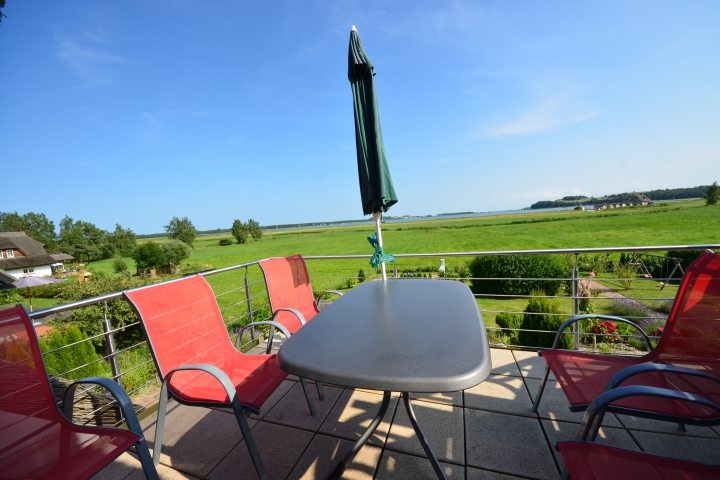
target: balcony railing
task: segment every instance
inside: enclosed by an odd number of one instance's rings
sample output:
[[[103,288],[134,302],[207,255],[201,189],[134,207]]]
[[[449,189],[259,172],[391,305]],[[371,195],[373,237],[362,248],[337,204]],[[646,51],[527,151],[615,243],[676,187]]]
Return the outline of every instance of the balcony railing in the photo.
[[[522,255],[574,255],[574,267],[567,278],[504,278],[509,281],[563,281],[568,287],[563,294],[547,297],[566,304],[564,313],[544,313],[526,312],[517,308],[510,310],[493,307],[487,304],[489,300],[534,299],[535,295],[487,294],[475,294],[486,322],[490,344],[499,347],[538,350],[538,345],[509,344],[508,339],[521,332],[555,336],[547,330],[497,327],[492,320],[499,314],[542,315],[565,319],[581,313],[581,302],[588,299],[580,294],[580,278],[577,263],[579,255],[607,253],[637,253],[667,251],[718,249],[720,245],[688,245],[497,251],[397,254],[395,264],[390,267],[393,280],[411,281],[418,274],[444,281],[460,281],[470,283],[500,280],[496,278],[475,278],[465,275],[451,278],[438,273],[421,272],[409,277],[409,272],[416,273],[414,261],[444,258],[471,258],[481,256]],[[139,411],[147,408],[156,402],[159,384],[145,339],[118,348],[115,336],[130,329],[141,330],[138,320],[121,326],[113,326],[113,319],[109,318],[108,307],[109,302],[125,302],[121,291],[29,313],[33,320],[59,315],[67,315],[79,309],[102,304],[103,316],[96,320],[102,324],[103,332],[85,340],[44,352],[44,355],[58,354],[63,350],[85,342],[102,345],[100,349],[104,354],[98,359],[63,372],[55,372],[52,378],[58,380],[69,377],[94,363],[106,363],[113,379],[122,385],[131,375],[134,380],[128,393],[133,397]],[[240,349],[247,350],[263,339],[264,331],[251,331],[242,339],[237,338],[237,331],[244,325],[253,321],[268,319],[271,315],[264,278],[258,266],[258,261],[202,272],[212,286],[231,338]],[[644,354],[641,335],[583,331],[583,326],[576,323],[570,332],[574,349],[600,350],[604,353],[635,355]],[[371,255],[305,256],[316,291],[351,288],[358,280],[357,275],[313,275],[313,264],[326,261],[348,261],[369,259]],[[597,279],[601,281],[679,282],[678,278]],[[97,408],[86,409],[76,421],[93,419],[113,402],[109,402]],[[657,301],[672,302],[674,289],[661,297],[634,297],[631,302]],[[665,319],[662,315],[649,314],[645,315],[624,315],[635,322]],[[599,296],[591,299],[598,302],[611,302],[614,298]],[[365,281],[377,280],[377,275],[373,272]],[[77,400],[83,392],[78,391]]]

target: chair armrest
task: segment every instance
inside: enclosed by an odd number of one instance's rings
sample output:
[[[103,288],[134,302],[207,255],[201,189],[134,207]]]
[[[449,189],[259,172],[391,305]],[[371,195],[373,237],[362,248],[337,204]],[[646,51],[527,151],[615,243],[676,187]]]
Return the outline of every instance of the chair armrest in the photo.
[[[633,376],[644,373],[657,371],[662,372],[699,377],[711,380],[720,383],[720,378],[702,371],[694,369],[678,367],[670,365],[650,363],[646,363],[628,367],[615,374],[608,382],[605,386],[604,392],[618,387],[623,382]]]
[[[596,437],[609,404],[620,399],[633,396],[648,396],[657,397],[699,404],[710,408],[717,411],[720,416],[720,405],[717,404],[701,396],[685,392],[654,387],[633,385],[611,389],[603,393],[590,403],[584,415],[575,440],[588,441],[594,441]]]
[[[594,314],[586,314],[582,315],[577,315],[570,318],[563,323],[559,328],[553,343],[552,349],[558,349],[563,331],[576,322],[586,319],[594,318],[619,322],[628,324],[636,328],[642,335],[648,350],[649,351],[653,350],[648,336],[641,328],[634,323],[626,319],[620,317]]]
[[[238,332],[238,338],[240,338],[245,330],[252,327],[259,325],[269,325],[273,326],[279,330],[288,338],[291,336],[290,332],[281,324],[277,322],[273,321],[259,321],[255,322],[249,323],[242,327]],[[273,314],[273,319],[275,316]]]
[[[302,326],[306,324],[306,321],[302,313],[296,309],[290,308],[279,308],[274,311],[272,316],[271,321],[274,321],[279,312],[284,311],[292,313],[297,317],[300,322]]]
[[[103,377],[89,377],[74,382],[67,387],[63,395],[63,415],[72,423],[72,418],[74,403],[74,396],[77,386],[81,384],[96,384],[101,386],[110,392],[119,405],[126,422],[129,430],[144,439],[144,435],[129,395],[118,383],[111,379]]]
[[[242,408],[238,398],[235,386],[225,372],[213,365],[207,364],[186,364],[172,370],[166,374],[163,380],[163,389],[166,389],[170,379],[173,374],[179,371],[184,371],[193,370],[202,371],[211,375],[223,386],[234,408],[236,402],[240,408]]]
[[[340,296],[344,295],[343,294],[342,292],[335,290],[324,290],[318,294],[317,300],[315,303],[316,308],[319,308],[320,301],[326,293],[327,294],[334,294]]]

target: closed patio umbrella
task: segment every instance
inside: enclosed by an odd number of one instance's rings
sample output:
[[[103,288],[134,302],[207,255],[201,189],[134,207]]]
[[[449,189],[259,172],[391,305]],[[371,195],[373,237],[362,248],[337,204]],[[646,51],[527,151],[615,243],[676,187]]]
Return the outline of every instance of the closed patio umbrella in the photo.
[[[33,312],[31,292],[31,287],[59,282],[64,280],[58,279],[38,277],[26,276],[27,277],[22,277],[12,284],[16,288],[28,288],[28,295],[30,311]]]
[[[350,37],[348,67],[348,75],[353,95],[355,130],[358,170],[363,213],[373,215],[376,226],[376,233],[367,238],[377,250],[370,261],[374,267],[381,266],[383,280],[387,279],[384,262],[395,260],[391,255],[384,254],[380,224],[381,215],[398,201],[393,185],[385,154],[374,82],[375,71],[364,50],[355,26],[352,26]]]

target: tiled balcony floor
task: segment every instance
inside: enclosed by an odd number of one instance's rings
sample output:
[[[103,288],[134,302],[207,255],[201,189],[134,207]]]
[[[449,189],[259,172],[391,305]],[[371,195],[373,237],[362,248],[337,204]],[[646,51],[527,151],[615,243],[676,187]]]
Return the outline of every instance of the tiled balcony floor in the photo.
[[[492,349],[493,373],[484,383],[463,392],[414,395],[413,407],[423,430],[449,478],[473,480],[504,480],[516,478],[557,479],[563,462],[552,446],[555,441],[575,438],[582,414],[569,412],[566,400],[554,381],[550,381],[538,414],[531,413],[531,398],[538,389],[545,362],[533,352]],[[380,408],[382,393],[325,386],[326,399],[320,402],[312,385],[317,414],[310,416],[298,379],[289,377],[265,404],[262,416],[250,420],[250,426],[271,479],[324,479],[348,450]],[[257,478],[234,416],[226,411],[184,406],[170,403],[159,471],[161,478],[216,479]],[[395,394],[383,422],[343,477],[354,479],[436,479],[434,473],[411,427],[403,405]],[[631,417],[608,415],[598,441],[625,448],[706,463],[720,463],[720,427],[687,427],[687,433],[681,433],[676,425]],[[140,479],[145,478],[133,454],[126,453],[96,475],[96,479]],[[154,447],[155,415],[143,421],[150,447]]]

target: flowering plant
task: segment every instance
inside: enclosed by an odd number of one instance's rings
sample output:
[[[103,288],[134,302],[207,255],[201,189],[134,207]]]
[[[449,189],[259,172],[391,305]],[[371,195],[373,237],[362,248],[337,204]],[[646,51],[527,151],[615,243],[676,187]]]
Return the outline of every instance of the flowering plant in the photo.
[[[612,321],[604,321],[596,324],[592,327],[592,332],[596,334],[601,334],[605,336],[610,341],[616,341],[620,339],[617,335],[617,329],[615,325]]]
[[[578,294],[579,298],[579,310],[583,313],[588,314],[595,313],[595,306],[590,300],[591,295],[596,297],[599,293],[599,291],[591,290],[590,285],[591,281],[595,275],[595,272],[590,272],[588,276],[590,280],[586,281],[580,281],[579,284],[580,288]]]

